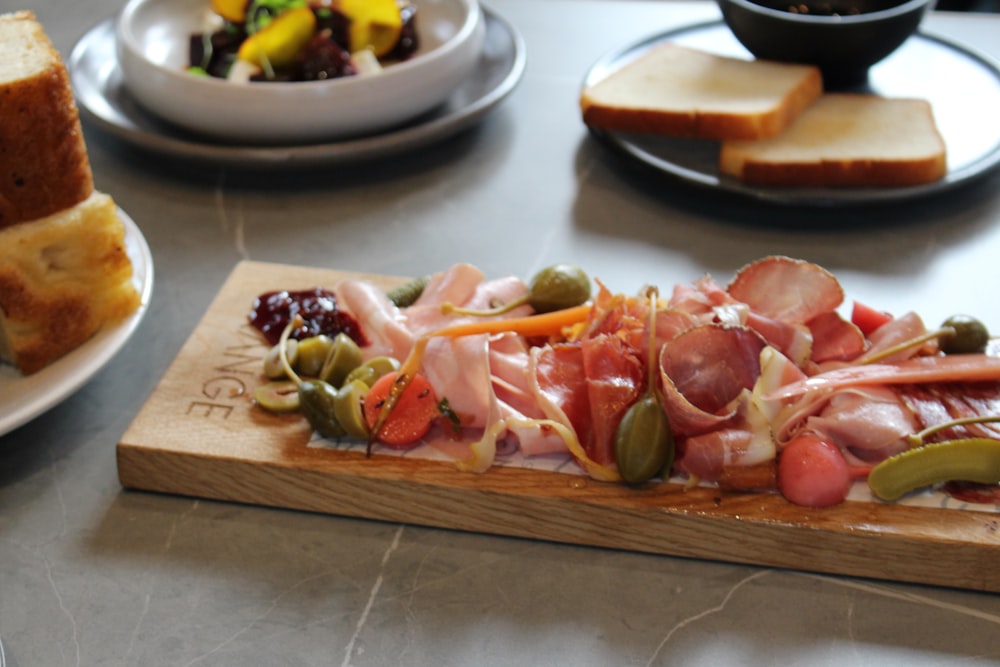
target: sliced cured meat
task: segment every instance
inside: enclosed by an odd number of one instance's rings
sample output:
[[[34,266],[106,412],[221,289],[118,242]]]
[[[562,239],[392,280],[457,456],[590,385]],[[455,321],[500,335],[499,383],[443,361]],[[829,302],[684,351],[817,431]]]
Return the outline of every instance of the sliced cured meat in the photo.
[[[844,319],[835,310],[817,315],[806,323],[811,335],[813,343],[810,358],[813,362],[820,363],[831,361],[846,361],[856,358],[866,351],[867,342],[860,329],[855,325]]]
[[[541,348],[536,348],[533,352],[533,369],[541,408],[548,418],[568,426],[574,430],[580,443],[586,448],[592,440],[592,425],[590,417],[590,407],[583,361],[583,353],[580,344],[561,343]]]
[[[893,319],[879,327],[869,337],[870,347],[865,354],[857,359],[857,363],[864,363],[878,355],[883,363],[903,360],[912,357],[922,351],[920,346],[914,346],[904,347],[899,351],[883,357],[884,353],[891,348],[906,342],[916,339],[926,333],[926,329],[920,317],[914,313],[910,312]]]
[[[755,332],[746,328],[727,327],[719,325],[702,325],[682,333],[661,349],[659,365],[665,408],[675,436],[695,435],[716,428],[735,414],[731,403],[743,390],[752,388],[760,374],[760,354],[767,343]]]
[[[551,429],[535,422],[546,417],[537,400],[532,384],[530,350],[522,338],[513,334],[504,334],[491,338],[489,348],[489,361],[493,390],[499,403],[502,416],[508,422],[508,428],[525,456],[543,455],[566,451],[566,444],[562,437]]]
[[[801,367],[809,360],[813,353],[813,332],[803,324],[785,322],[774,318],[767,317],[751,311],[746,318],[746,325],[758,333],[772,346]]]
[[[760,472],[767,472],[767,468],[775,459],[775,448],[766,416],[752,403],[750,391],[745,390],[734,400],[735,408],[732,416],[724,427],[682,439],[678,443],[678,453],[675,463],[675,469],[701,480],[718,481],[724,477],[728,477],[732,486],[757,485],[762,478]],[[732,471],[742,468],[755,470],[755,475],[745,476],[753,482],[737,483],[739,476]],[[765,474],[764,479],[769,481],[770,477]]]
[[[582,341],[582,357],[584,374],[586,381],[592,431],[592,440],[583,445],[591,459],[602,465],[613,465],[615,461],[614,444],[615,432],[628,407],[634,403],[645,389],[645,367],[633,352],[618,338],[608,333]]]
[[[827,391],[850,386],[875,385],[894,385],[919,383],[1000,381],[1000,358],[979,354],[917,357],[892,364],[886,363],[848,366],[834,369],[779,388],[763,397],[768,400],[792,398],[810,391]]]
[[[813,263],[781,256],[772,256],[747,265],[738,272],[728,287],[728,293],[735,299],[749,305],[752,310],[762,315],[787,322],[804,323],[823,313],[835,310],[843,301],[844,293],[839,281],[828,271]]]
[[[388,356],[398,359],[404,359],[409,352],[414,342],[414,336],[406,325],[405,319],[400,310],[389,299],[383,290],[366,281],[356,280],[342,280],[334,288],[338,306],[351,314],[361,323],[363,332],[370,344],[362,349],[362,354],[366,359],[378,356]]]
[[[458,416],[460,424],[464,427],[486,428],[491,401],[495,400],[492,390],[488,350],[488,337],[483,335],[455,338],[434,338],[427,344],[421,369],[438,397],[447,399],[451,410]]]
[[[485,279],[483,272],[475,266],[464,263],[458,263],[441,272],[431,275],[428,280],[427,285],[413,305],[417,307],[439,306],[446,302],[461,305],[470,300],[479,284]]]
[[[922,385],[905,385],[898,388],[903,401],[915,412],[923,429],[959,419],[1000,415],[1000,382],[958,384],[949,383]],[[927,440],[932,441],[968,437],[1000,438],[1000,423],[987,422],[977,424],[971,423],[939,431]]]
[[[819,413],[806,419],[804,428],[839,446],[844,453],[852,455],[856,461],[867,463],[876,462],[905,450],[907,446],[905,438],[919,429],[919,423],[913,412],[901,399],[898,393],[887,387],[860,387],[841,390],[828,398]]]
[[[714,312],[717,307],[736,304],[737,302],[726,290],[719,285],[709,276],[705,275],[690,285],[684,284],[677,284],[673,289],[669,302],[669,307],[694,315],[709,316],[703,320],[711,322],[714,318]]]

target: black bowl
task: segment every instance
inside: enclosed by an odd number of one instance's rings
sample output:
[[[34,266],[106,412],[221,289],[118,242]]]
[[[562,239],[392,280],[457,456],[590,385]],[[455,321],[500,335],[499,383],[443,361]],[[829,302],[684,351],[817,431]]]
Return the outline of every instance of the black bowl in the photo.
[[[740,43],[759,59],[812,64],[820,66],[827,89],[851,87],[865,82],[869,68],[892,53],[916,32],[925,14],[935,4],[932,0],[717,0],[726,23]]]

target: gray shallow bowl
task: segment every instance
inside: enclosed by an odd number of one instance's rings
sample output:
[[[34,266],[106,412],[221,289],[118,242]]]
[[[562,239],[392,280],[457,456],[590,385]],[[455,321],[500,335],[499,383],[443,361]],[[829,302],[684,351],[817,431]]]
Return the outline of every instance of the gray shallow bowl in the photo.
[[[864,82],[870,67],[888,56],[916,32],[925,14],[935,4],[933,0],[718,0],[725,21],[737,39],[756,57],[762,59],[813,64],[821,68],[827,88],[846,88]]]

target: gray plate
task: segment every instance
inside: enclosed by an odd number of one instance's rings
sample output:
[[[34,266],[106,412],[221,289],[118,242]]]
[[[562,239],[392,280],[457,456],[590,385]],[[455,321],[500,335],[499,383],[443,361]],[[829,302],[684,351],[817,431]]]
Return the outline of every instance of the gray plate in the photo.
[[[122,140],[139,148],[170,157],[250,170],[269,169],[276,166],[303,167],[349,163],[384,157],[416,148],[453,135],[477,123],[515,89],[523,74],[526,62],[526,52],[523,39],[512,26],[492,11],[484,7],[487,30],[482,54],[473,72],[439,108],[399,128],[355,139],[307,145],[277,146],[267,145],[255,146],[214,143],[163,122],[139,106],[133,99],[124,85],[116,59],[114,19],[108,19],[88,31],[73,48],[68,68],[82,118]]]
[[[668,138],[598,130],[591,130],[593,136],[631,161],[650,167],[676,181],[751,199],[789,205],[822,206],[852,205],[912,199],[944,192],[988,173],[1000,163],[1000,70],[993,60],[941,38],[921,33],[912,37],[895,53],[871,69],[867,85],[857,90],[895,97],[913,97],[929,99],[948,154],[948,173],[945,178],[932,184],[899,188],[765,188],[745,185],[718,172],[719,143],[705,140]],[[722,22],[709,22],[658,34],[608,54],[596,63],[586,75],[583,86],[590,85],[661,42],[672,41],[720,54],[745,57],[749,55]]]

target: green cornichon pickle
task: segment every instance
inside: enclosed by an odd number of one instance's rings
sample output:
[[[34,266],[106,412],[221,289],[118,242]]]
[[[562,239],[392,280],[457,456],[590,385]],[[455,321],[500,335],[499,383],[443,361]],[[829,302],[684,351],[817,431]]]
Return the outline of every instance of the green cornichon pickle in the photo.
[[[964,438],[919,446],[889,458],[875,466],[869,474],[868,483],[874,495],[886,501],[894,501],[915,490],[950,481],[963,481],[987,484],[1000,483],[1000,441],[986,438]]]
[[[387,292],[388,298],[398,307],[402,308],[410,306],[420,297],[428,282],[428,277],[420,277],[412,280]]]
[[[640,484],[653,478],[672,467],[675,448],[673,436],[666,416],[656,396],[649,394],[635,403],[627,410],[616,431],[615,448],[617,466],[624,481],[630,484]]]

